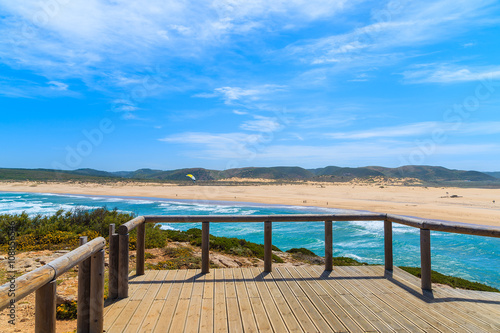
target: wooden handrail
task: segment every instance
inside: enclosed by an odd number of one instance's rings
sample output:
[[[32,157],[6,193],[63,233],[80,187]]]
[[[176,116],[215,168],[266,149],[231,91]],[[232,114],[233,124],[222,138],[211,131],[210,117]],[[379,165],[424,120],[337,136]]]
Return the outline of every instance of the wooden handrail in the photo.
[[[99,237],[91,241],[64,255],[33,271],[27,273],[17,278],[16,280],[15,300],[17,302],[49,282],[55,279],[59,276],[78,264],[82,261],[88,258],[98,251],[104,248],[106,242],[103,237]],[[10,297],[8,297],[8,291],[10,287],[10,282],[0,286],[0,311],[7,307],[10,302]]]
[[[297,214],[275,215],[155,215],[139,216],[120,226],[118,233],[120,245],[110,250],[110,256],[117,257],[118,282],[110,282],[110,290],[118,290],[117,297],[123,298],[128,296],[128,266],[129,232],[138,227],[136,250],[136,272],[138,276],[144,274],[145,231],[145,223],[202,223],[202,273],[209,273],[209,241],[208,232],[210,223],[240,223],[259,222],[265,224],[264,233],[264,271],[270,272],[272,268],[272,222],[318,222],[323,221],[325,225],[325,256],[331,256],[333,252],[332,246],[333,238],[331,233],[332,221],[384,221],[384,247],[385,269],[391,271],[393,267],[393,238],[392,223],[397,223],[421,229],[421,247],[422,289],[431,289],[430,273],[431,269],[430,242],[430,230],[491,237],[500,237],[500,227],[469,224],[457,222],[427,219],[390,214],[353,211],[348,213],[326,214]],[[325,263],[325,270],[332,270],[331,258],[326,258]]]
[[[10,282],[0,286],[0,311],[14,304],[36,290],[35,332],[55,332],[55,322],[56,278],[63,274],[73,267],[88,259],[96,263],[92,264],[100,269],[94,269],[89,278],[94,283],[93,292],[98,295],[95,302],[90,308],[94,311],[93,315],[97,321],[97,327],[95,323],[90,327],[83,328],[79,327],[78,331],[86,332],[93,329],[102,330],[102,306],[95,306],[98,299],[103,292],[104,274],[104,249],[106,242],[103,237],[99,237],[89,242],[35,270],[25,274],[17,278],[14,283],[14,289]],[[9,295],[9,290],[13,290],[15,295]],[[99,288],[103,290],[95,290]]]
[[[317,221],[319,222],[328,220],[333,221],[350,221],[355,220],[360,221],[383,220],[386,218],[386,214],[372,213],[368,213],[358,212],[360,213],[346,214],[306,214],[272,215],[164,215],[148,215],[144,217],[146,223],[194,223],[206,221],[221,223],[235,223],[258,222],[272,221],[273,222],[306,222]]]

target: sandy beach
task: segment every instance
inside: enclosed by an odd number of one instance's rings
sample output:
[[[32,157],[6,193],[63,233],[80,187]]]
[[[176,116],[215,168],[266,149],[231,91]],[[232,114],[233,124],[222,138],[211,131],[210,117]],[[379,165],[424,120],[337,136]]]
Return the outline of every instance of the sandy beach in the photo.
[[[155,183],[125,183],[119,182],[112,184],[74,183],[7,182],[0,182],[0,191],[100,195],[167,198],[174,199],[187,199],[201,201],[214,200],[323,207],[397,214],[478,224],[500,226],[500,189],[450,188],[371,184],[319,183],[289,184],[283,185],[270,183],[265,185],[230,185],[202,186],[194,184],[184,186]]]

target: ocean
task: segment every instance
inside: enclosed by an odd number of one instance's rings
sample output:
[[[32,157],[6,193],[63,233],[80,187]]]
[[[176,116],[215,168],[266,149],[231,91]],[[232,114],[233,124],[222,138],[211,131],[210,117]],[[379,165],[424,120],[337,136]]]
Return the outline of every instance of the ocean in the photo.
[[[65,195],[42,193],[26,193],[0,192],[0,214],[18,214],[25,212],[30,215],[52,214],[61,209],[68,210],[77,208],[92,209],[105,207],[139,215],[262,215],[285,214],[323,214],[344,212],[340,209],[228,202],[180,200],[153,198],[119,197],[76,195]],[[483,283],[500,289],[500,239],[431,231],[432,269],[441,273]],[[383,222],[378,221],[333,222],[334,256],[344,256],[372,264],[384,264],[383,239]],[[324,222],[306,223],[273,223],[273,243],[283,251],[296,247],[304,247],[321,256],[324,256]],[[398,266],[420,266],[419,243],[419,229],[393,224],[394,264]],[[210,223],[210,233],[217,236],[235,237],[258,243],[263,243],[263,223]],[[164,229],[186,230],[190,228],[201,228],[201,224],[172,224],[161,224]]]

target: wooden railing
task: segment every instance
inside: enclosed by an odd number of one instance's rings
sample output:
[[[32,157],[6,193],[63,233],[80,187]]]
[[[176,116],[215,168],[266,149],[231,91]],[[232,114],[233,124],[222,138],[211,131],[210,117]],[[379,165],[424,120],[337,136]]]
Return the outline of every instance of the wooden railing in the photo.
[[[210,222],[221,223],[233,223],[264,222],[264,271],[269,273],[272,269],[272,222],[312,222],[325,221],[325,270],[329,271],[333,269],[332,265],[333,245],[332,221],[384,221],[384,246],[385,270],[393,271],[393,243],[392,224],[397,223],[420,229],[421,277],[421,287],[425,290],[431,290],[431,249],[430,230],[500,238],[500,227],[468,224],[456,222],[424,219],[389,214],[367,213],[352,213],[354,214],[284,215],[248,215],[244,216],[234,215],[175,216],[140,216],[120,226],[117,234],[110,231],[110,259],[110,275],[109,284],[110,297],[128,298],[129,232],[138,227],[136,251],[136,275],[144,275],[145,227],[145,223],[202,223],[202,273],[209,273],[209,228]],[[112,280],[111,271],[115,272]]]
[[[264,272],[272,271],[272,222],[310,222],[325,221],[325,270],[332,271],[333,238],[332,229],[333,221],[384,221],[384,237],[385,269],[391,271],[393,267],[393,245],[392,224],[397,223],[420,229],[421,276],[421,288],[427,290],[431,290],[431,255],[430,230],[500,238],[500,227],[467,224],[456,222],[423,219],[389,214],[367,213],[352,213],[354,214],[280,215],[250,215],[242,216],[232,215],[184,216],[140,216],[120,226],[116,234],[114,224],[110,224],[109,251],[109,298],[128,298],[129,258],[129,232],[137,227],[136,260],[136,275],[143,275],[145,268],[145,223],[202,223],[202,273],[209,273],[209,230],[210,222],[219,223],[240,223],[264,222]],[[103,327],[104,263],[105,238],[99,237],[87,243],[85,237],[80,237],[80,246],[73,251],[43,266],[16,279],[14,285],[8,283],[0,286],[0,310],[7,308],[36,290],[35,332],[55,332],[56,310],[56,278],[78,264],[78,309],[77,332],[102,332]],[[15,293],[14,297],[8,294],[13,289]]]
[[[21,276],[16,279],[14,283],[6,283],[0,287],[0,310],[8,308],[15,308],[15,303],[33,292],[36,292],[35,309],[35,332],[55,332],[56,316],[56,279],[75,266],[79,264],[78,275],[77,332],[103,332],[104,284],[104,249],[106,242],[103,237],[99,237],[87,243],[87,237],[80,237],[80,246],[76,249],[35,270]]]

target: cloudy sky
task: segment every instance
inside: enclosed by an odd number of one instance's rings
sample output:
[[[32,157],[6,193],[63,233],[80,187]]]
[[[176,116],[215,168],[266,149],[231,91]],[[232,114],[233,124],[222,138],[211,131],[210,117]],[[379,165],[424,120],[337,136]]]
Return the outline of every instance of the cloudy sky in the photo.
[[[166,170],[187,167],[222,169],[249,166],[299,166],[304,167],[380,165],[390,167],[412,164],[440,165],[451,168],[500,171],[500,2],[493,0],[374,1],[352,0],[253,0],[172,1],[86,0],[0,0],[0,167],[76,169],[91,168],[113,171],[149,168]]]

